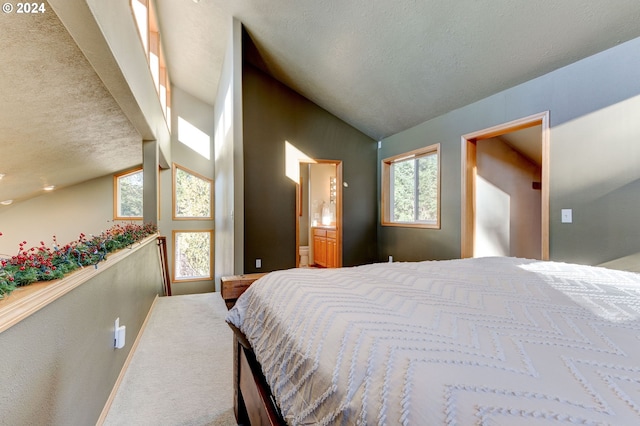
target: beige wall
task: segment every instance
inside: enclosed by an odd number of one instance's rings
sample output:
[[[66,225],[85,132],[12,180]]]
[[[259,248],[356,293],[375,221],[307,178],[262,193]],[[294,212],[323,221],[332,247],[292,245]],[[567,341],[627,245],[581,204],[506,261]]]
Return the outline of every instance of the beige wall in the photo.
[[[0,256],[15,255],[19,242],[26,241],[28,247],[39,245],[42,240],[47,246],[53,247],[52,237],[56,236],[60,244],[65,244],[78,239],[80,233],[91,234],[97,234],[113,226],[113,177],[109,175],[74,186],[53,191],[31,199],[0,208],[0,230],[3,234],[0,238]]]
[[[113,267],[106,268],[98,275],[0,334],[2,357],[0,364],[0,425],[92,425],[96,423],[155,297],[162,291],[162,282],[155,239]],[[120,325],[126,325],[126,346],[122,349],[113,349],[114,323],[116,318],[120,318]]]
[[[322,213],[323,205],[328,208],[330,203],[330,177],[336,177],[336,166],[333,164],[310,164],[310,207],[311,221],[317,220],[317,224],[322,224]]]
[[[532,182],[540,182],[542,169],[498,138],[477,141],[477,161],[475,247],[475,256],[511,256],[541,259],[541,191],[532,188]]]

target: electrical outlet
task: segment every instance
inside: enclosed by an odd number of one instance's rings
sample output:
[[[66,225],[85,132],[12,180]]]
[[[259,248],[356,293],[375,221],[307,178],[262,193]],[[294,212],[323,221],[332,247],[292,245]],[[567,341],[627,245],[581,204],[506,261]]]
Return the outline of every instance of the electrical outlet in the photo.
[[[119,322],[119,318],[116,318],[114,326],[114,348],[119,349],[124,348],[126,339],[126,326],[120,326]]]
[[[262,267],[262,263],[261,258],[260,260],[259,258],[255,260],[255,266],[256,268],[260,268]]]

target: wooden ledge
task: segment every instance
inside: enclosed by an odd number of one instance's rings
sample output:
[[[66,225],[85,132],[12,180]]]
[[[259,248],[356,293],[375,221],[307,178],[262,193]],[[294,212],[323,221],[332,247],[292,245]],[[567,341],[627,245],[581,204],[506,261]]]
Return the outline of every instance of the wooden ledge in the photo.
[[[117,263],[157,239],[157,234],[153,234],[127,248],[108,254],[106,259],[99,263],[97,269],[93,266],[87,266],[75,271],[61,279],[36,283],[16,289],[9,295],[0,300],[0,334],[4,331],[86,282],[93,277]]]

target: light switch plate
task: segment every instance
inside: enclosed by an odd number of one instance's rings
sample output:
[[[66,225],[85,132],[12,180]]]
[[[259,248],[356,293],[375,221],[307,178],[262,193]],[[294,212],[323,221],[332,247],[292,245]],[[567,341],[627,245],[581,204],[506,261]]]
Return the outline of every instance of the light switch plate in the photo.
[[[562,209],[561,212],[561,223],[572,223],[572,209]]]

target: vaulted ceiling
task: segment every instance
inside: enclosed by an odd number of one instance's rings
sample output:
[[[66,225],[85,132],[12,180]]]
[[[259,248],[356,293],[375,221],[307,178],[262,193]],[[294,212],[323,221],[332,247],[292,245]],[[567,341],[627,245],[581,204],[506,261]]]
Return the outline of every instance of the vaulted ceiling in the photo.
[[[640,4],[637,0],[590,1],[524,0],[423,0],[372,1],[280,0],[156,0],[161,35],[173,85],[208,103],[214,102],[232,16],[242,21],[274,77],[373,138],[379,139],[639,36]],[[44,185],[68,186],[141,163],[140,136],[50,7],[47,13],[35,17],[4,13],[0,38],[0,170],[0,200],[28,198],[41,193]]]
[[[329,1],[325,0],[235,0],[231,1],[213,0],[157,0],[161,30],[173,83],[206,102],[213,103],[228,33],[229,17],[235,16],[240,19],[265,58],[271,75],[373,138],[380,139],[437,116],[556,69],[640,35],[640,3],[636,0],[591,1],[523,0],[398,0],[394,1],[366,0]]]

